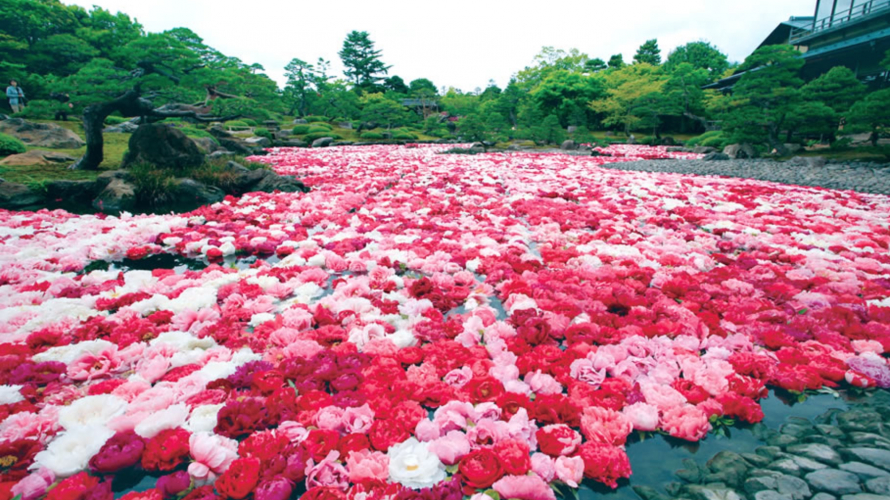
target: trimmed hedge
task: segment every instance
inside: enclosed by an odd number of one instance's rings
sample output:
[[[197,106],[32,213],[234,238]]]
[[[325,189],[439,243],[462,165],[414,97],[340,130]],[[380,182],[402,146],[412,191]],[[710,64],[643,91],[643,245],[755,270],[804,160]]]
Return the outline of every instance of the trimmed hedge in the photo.
[[[303,140],[311,143],[313,141],[320,138],[329,137],[335,140],[340,140],[342,136],[328,132],[323,133],[310,133],[303,136]]]
[[[310,123],[321,122],[327,122],[328,118],[323,116],[319,116],[311,115],[312,116],[308,116],[304,117],[305,120]]]

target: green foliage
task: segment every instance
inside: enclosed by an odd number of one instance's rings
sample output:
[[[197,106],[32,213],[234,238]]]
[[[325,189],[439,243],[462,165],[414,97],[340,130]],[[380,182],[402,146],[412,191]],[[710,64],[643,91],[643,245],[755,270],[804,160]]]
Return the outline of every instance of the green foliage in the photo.
[[[117,125],[128,121],[130,119],[119,116],[114,115],[110,115],[105,118],[104,123],[107,125]]]
[[[806,136],[822,136],[833,137],[838,130],[839,118],[838,113],[832,108],[820,101],[814,100],[812,101],[804,101],[793,107],[786,117],[786,127]]]
[[[382,51],[374,49],[374,43],[370,38],[369,33],[364,31],[352,31],[346,37],[339,55],[345,68],[344,74],[351,80],[356,87],[365,88],[373,87],[376,83],[382,79],[381,74],[386,74],[390,66],[384,65],[380,58]]]
[[[608,62],[608,69],[620,69],[626,65],[623,58],[623,54],[616,54],[611,56]]]
[[[712,147],[721,150],[729,144],[728,140],[721,131],[708,131],[687,141],[687,146],[697,146]]]
[[[155,206],[165,204],[171,202],[175,199],[176,175],[173,170],[160,168],[156,166],[148,164],[138,164],[128,168],[132,183],[136,190],[137,199],[137,203],[148,206]]]
[[[392,138],[395,140],[417,140],[418,136],[417,134],[410,131],[404,130],[397,130],[392,132]]]
[[[661,52],[656,39],[649,39],[644,44],[639,47],[633,59],[635,64],[639,64],[643,63],[657,66],[661,64]]]
[[[217,142],[216,138],[211,134],[205,130],[191,126],[185,126],[179,127],[179,130],[189,137],[204,138],[210,138]]]
[[[364,132],[360,134],[360,138],[370,140],[382,140],[383,138],[383,134],[378,132],[372,132],[368,131],[370,132]]]
[[[295,135],[300,135],[308,133],[310,129],[310,125],[304,124],[298,124],[293,127],[292,132]]]
[[[605,87],[601,78],[578,73],[573,73],[563,70],[559,70],[550,73],[531,91],[530,97],[537,105],[543,115],[556,114],[562,126],[575,125],[586,125],[589,121],[587,103],[604,97],[606,93]]]
[[[25,145],[18,139],[9,135],[0,133],[0,156],[5,156],[24,153],[26,149]]]
[[[258,124],[257,120],[245,118],[243,121],[245,124],[251,127],[256,127]]]
[[[866,86],[859,81],[851,70],[843,66],[838,66],[832,68],[826,73],[806,84],[802,90],[804,100],[809,102],[817,101],[831,108],[837,113],[845,113],[850,110],[853,104],[863,98],[866,92]]]
[[[732,98],[727,102],[723,116],[723,128],[733,142],[745,142],[755,144],[769,143],[771,148],[780,148],[782,143],[779,136],[786,124],[786,118],[801,101],[801,89],[803,82],[798,73],[804,64],[797,51],[791,46],[777,45],[761,47],[748,57],[740,69],[746,72],[735,87]]]
[[[371,122],[387,128],[397,127],[409,123],[409,117],[407,109],[399,103],[393,100],[387,99],[383,94],[375,93],[363,95],[361,99],[362,105],[361,119],[365,122]]]
[[[559,119],[554,115],[548,115],[539,125],[532,127],[532,137],[537,142],[545,144],[561,144],[565,139],[565,133],[559,122]]]
[[[436,87],[430,79],[420,78],[411,81],[409,84],[409,91],[411,95],[421,97],[430,97],[435,96],[439,93]]]
[[[879,134],[890,126],[890,89],[883,89],[870,94],[864,99],[854,104],[847,118],[853,127],[870,131],[872,134],[871,139],[874,146],[876,147]]]
[[[668,78],[660,68],[646,63],[639,63],[607,72],[604,77],[604,82],[607,89],[607,98],[589,102],[589,108],[603,115],[602,123],[607,126],[620,126],[626,133],[639,127],[652,127],[659,116],[676,112],[672,102],[660,96]]]
[[[306,133],[313,134],[326,133],[330,133],[332,129],[333,128],[329,126],[325,127],[312,125],[314,126],[310,126],[310,127]]]
[[[688,43],[682,46],[678,47],[669,54],[664,64],[665,70],[670,73],[675,71],[680,65],[689,64],[694,70],[705,70],[707,73],[707,80],[712,81],[718,80],[729,67],[728,57],[709,42],[703,41],[697,41]]]
[[[328,118],[324,116],[320,116],[310,115],[303,118],[308,122],[310,123],[321,122],[327,122]]]
[[[245,121],[241,120],[231,120],[224,123],[225,126],[230,129],[236,131],[240,131],[247,130],[251,127]]]
[[[35,100],[33,101],[28,101],[28,103],[24,110],[16,115],[18,117],[30,119],[43,119],[48,120],[54,118],[56,111],[62,109],[62,104],[56,101],[40,100]]]
[[[254,130],[254,135],[259,137],[263,137],[269,139],[269,140],[273,140],[274,138],[272,134],[268,129],[264,128],[258,128]]]
[[[310,133],[303,136],[303,140],[310,142],[320,138],[329,137],[339,141],[342,137],[338,134],[333,133],[329,131],[328,132]]]

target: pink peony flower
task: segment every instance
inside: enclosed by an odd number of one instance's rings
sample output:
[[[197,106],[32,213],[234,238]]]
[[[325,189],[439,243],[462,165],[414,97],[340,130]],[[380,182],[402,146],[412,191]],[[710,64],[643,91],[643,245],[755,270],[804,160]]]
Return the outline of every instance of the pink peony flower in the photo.
[[[691,405],[683,405],[668,411],[664,413],[662,420],[662,428],[668,432],[671,436],[691,441],[697,441],[705,437],[711,428],[707,414],[703,411],[695,406]]]
[[[561,456],[555,459],[554,465],[556,476],[559,480],[577,489],[583,478],[585,466],[584,460],[578,456],[571,457]]]
[[[439,460],[448,465],[454,465],[465,455],[471,451],[470,442],[467,435],[459,431],[455,430],[449,432],[444,436],[429,442],[428,449],[439,458]]]
[[[194,461],[188,466],[188,473],[197,481],[211,481],[227,470],[237,456],[238,445],[237,441],[215,434],[195,433],[189,437],[189,451]]]
[[[635,430],[646,431],[654,431],[658,427],[659,421],[659,412],[658,408],[650,404],[642,402],[638,402],[625,407],[622,412],[632,424]]]
[[[387,455],[381,452],[365,450],[361,450],[351,452],[346,460],[349,482],[358,483],[373,481],[386,481],[389,473],[389,459]]]
[[[493,483],[492,488],[499,494],[501,498],[521,500],[556,500],[555,494],[548,484],[537,476],[534,475],[530,476],[506,476]]]
[[[631,422],[624,414],[605,408],[596,406],[592,406],[584,409],[581,418],[581,429],[585,437],[589,441],[616,446],[624,445],[627,437],[634,428]]]
[[[339,452],[335,451],[331,451],[326,457],[317,464],[315,464],[310,460],[309,464],[306,469],[306,484],[307,488],[318,487],[333,487],[344,491],[349,486],[348,471],[337,460],[339,457]],[[374,465],[369,467],[376,471],[379,464],[375,461]]]

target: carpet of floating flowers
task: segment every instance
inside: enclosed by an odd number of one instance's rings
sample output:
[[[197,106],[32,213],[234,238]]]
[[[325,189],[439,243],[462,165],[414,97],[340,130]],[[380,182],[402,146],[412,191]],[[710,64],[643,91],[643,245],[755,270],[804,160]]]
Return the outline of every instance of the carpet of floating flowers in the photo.
[[[657,148],[612,146],[604,158],[538,154],[440,155],[433,146],[383,147],[277,150],[260,159],[312,186],[310,194],[252,193],[182,215],[78,216],[62,212],[0,212],[0,498],[109,499],[130,477],[157,477],[151,490],[126,493],[125,499],[353,499],[554,499],[554,489],[576,488],[586,478],[614,487],[632,472],[624,447],[632,431],[659,431],[690,442],[705,438],[716,419],[755,422],[764,417],[758,402],[771,386],[797,392],[837,386],[890,387],[886,352],[890,352],[890,198],[743,180],[613,171],[596,167],[604,162],[680,156]],[[160,252],[207,260],[202,270],[85,270],[98,260],[149,259]],[[247,257],[252,265],[232,266],[231,259]]]

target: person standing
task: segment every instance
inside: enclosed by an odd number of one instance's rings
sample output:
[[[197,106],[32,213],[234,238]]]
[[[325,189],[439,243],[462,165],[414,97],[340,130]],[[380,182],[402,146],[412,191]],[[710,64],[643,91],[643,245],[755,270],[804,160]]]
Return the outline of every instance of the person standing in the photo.
[[[23,90],[18,85],[17,80],[10,80],[9,85],[6,90],[6,95],[13,113],[18,113],[22,111],[24,107],[24,102],[25,96]]]
[[[71,103],[69,94],[54,92],[50,94],[50,98],[59,102],[62,105],[57,110],[55,114],[55,121],[67,121],[69,112],[73,111],[73,103]]]

